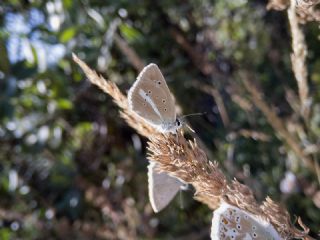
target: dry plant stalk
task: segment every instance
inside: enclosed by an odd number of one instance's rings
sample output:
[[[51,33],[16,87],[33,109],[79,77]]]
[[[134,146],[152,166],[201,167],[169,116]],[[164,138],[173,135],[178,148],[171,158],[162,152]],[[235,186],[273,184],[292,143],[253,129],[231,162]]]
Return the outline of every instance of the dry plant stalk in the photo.
[[[320,1],[318,0],[294,0],[295,4],[295,11],[297,15],[297,18],[300,23],[304,24],[311,21],[315,21],[319,22],[320,20],[320,12],[315,6],[320,3]],[[292,3],[290,4],[290,0],[269,0],[269,1],[266,8],[269,10],[272,9],[280,11],[289,8],[290,5],[292,6]]]
[[[319,22],[320,20],[320,12],[315,6],[320,3],[320,1],[318,0],[299,0],[295,3],[297,4],[296,11],[300,23],[304,24],[308,22],[314,21]]]
[[[148,146],[148,159],[157,162],[157,167],[159,171],[163,171],[184,181],[185,182],[193,185],[196,191],[195,198],[199,201],[207,205],[212,210],[218,208],[223,201],[263,218],[270,222],[284,239],[298,238],[303,239],[313,239],[307,235],[309,231],[301,224],[305,231],[300,231],[291,224],[289,215],[286,209],[280,206],[268,198],[261,206],[257,203],[252,192],[247,186],[240,183],[236,180],[229,182],[226,177],[219,168],[218,163],[209,161],[204,151],[198,146],[196,141],[187,140],[181,131],[175,135],[171,134],[161,134],[159,133],[128,108],[127,98],[123,95],[114,83],[107,81],[92,70],[82,61],[73,54],[73,59],[82,69],[90,81],[112,97],[114,101],[121,109],[121,116],[126,120],[129,125],[135,129],[142,135],[149,139]]]
[[[315,166],[313,161],[308,157],[310,156],[305,155],[303,150],[299,144],[297,139],[291,134],[287,130],[284,123],[268,105],[264,100],[262,94],[254,85],[249,79],[249,76],[243,72],[242,75],[242,80],[246,89],[250,94],[255,105],[260,109],[267,119],[269,123],[280,136],[287,144],[298,157],[302,160],[305,165],[311,172],[315,172]]]
[[[296,9],[296,0],[291,0],[291,4],[288,10],[288,17],[290,25],[291,32],[292,38],[292,47],[293,53],[291,54],[292,68],[294,74],[298,85],[299,94],[300,102],[300,112],[301,116],[303,116],[305,120],[307,120],[310,112],[310,107],[309,92],[308,83],[307,79],[308,75],[306,64],[307,48],[305,41],[304,35],[299,25],[298,20],[295,9]]]

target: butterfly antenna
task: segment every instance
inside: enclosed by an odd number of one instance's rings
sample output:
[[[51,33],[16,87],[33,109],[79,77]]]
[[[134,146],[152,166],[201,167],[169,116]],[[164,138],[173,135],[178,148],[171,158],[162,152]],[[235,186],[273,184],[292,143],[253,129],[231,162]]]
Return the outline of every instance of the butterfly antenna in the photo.
[[[195,113],[184,115],[180,118],[183,119],[190,116],[198,116],[207,114],[207,112],[204,112],[200,113]]]

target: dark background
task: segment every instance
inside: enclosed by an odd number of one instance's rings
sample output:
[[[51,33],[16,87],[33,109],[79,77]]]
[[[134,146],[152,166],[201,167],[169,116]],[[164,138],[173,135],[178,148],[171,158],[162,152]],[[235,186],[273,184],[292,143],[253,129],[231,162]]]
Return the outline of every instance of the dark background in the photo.
[[[0,3],[0,239],[208,239],[212,215],[208,208],[193,200],[193,188],[179,194],[171,205],[159,214],[154,214],[148,202],[146,166],[146,140],[138,135],[119,117],[118,109],[107,95],[86,80],[81,70],[71,59],[72,51],[106,78],[115,82],[125,93],[130,87],[142,66],[154,61],[161,68],[183,114],[206,112],[204,116],[189,118],[191,125],[203,142],[210,159],[218,161],[229,179],[235,178],[252,188],[258,201],[262,201],[267,195],[288,209],[294,223],[299,215],[316,236],[320,223],[320,197],[318,176],[305,166],[271,126],[266,118],[256,107],[240,80],[240,70],[246,70],[254,76],[254,83],[264,96],[265,100],[289,128],[302,147],[319,146],[320,122],[319,88],[320,84],[319,29],[315,22],[304,25],[309,52],[307,59],[312,106],[309,121],[305,124],[293,106],[298,101],[297,84],[293,75],[290,62],[291,38],[286,12],[266,11],[266,1],[227,0],[153,1],[93,1],[85,0],[25,1],[11,0]],[[317,150],[311,154],[315,161],[320,158]]]

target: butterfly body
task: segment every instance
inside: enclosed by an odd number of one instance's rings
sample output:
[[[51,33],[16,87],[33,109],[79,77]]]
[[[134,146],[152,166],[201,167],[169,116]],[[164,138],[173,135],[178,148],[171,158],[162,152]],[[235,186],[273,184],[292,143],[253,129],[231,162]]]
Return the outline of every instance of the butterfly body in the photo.
[[[162,122],[160,126],[156,126],[158,131],[164,133],[171,133],[176,134],[178,129],[181,127],[181,121],[177,118],[175,122]]]

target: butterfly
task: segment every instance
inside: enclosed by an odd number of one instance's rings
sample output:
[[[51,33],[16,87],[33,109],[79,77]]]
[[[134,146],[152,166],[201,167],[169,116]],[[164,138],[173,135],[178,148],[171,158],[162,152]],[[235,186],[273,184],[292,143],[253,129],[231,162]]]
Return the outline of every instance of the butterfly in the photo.
[[[181,121],[176,116],[175,106],[175,102],[173,97],[159,68],[156,64],[151,63],[142,70],[137,79],[130,89],[128,93],[128,98],[129,108],[136,113],[152,126],[156,128],[159,132],[164,133],[176,133],[177,129],[181,128]]]
[[[212,220],[211,237],[212,240],[252,240],[256,239],[273,240],[278,240],[282,239],[272,225],[262,218],[249,213],[242,210],[238,208],[223,202],[218,209],[214,210],[214,215]]]
[[[146,122],[162,133],[171,133],[176,134],[177,130],[182,126],[181,121],[176,117],[175,102],[173,97],[159,68],[156,64],[151,63],[144,68],[138,76],[137,79],[128,92],[128,98],[129,108],[141,117]],[[168,205],[180,189],[184,184],[176,178],[172,177],[165,173],[160,173],[155,171],[156,163],[150,161],[148,168],[148,181],[149,199],[152,207],[155,212],[159,212]]]

